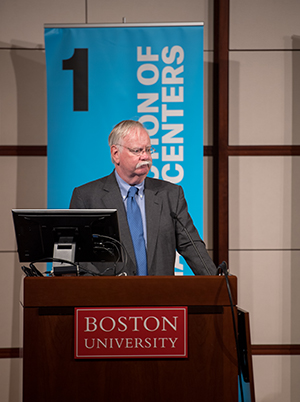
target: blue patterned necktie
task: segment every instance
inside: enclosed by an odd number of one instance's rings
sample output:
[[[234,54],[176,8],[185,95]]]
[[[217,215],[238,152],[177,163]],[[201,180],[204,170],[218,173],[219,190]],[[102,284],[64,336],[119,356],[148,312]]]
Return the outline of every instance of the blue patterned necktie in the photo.
[[[145,242],[143,232],[143,226],[141,213],[138,205],[135,198],[135,195],[138,191],[137,187],[131,186],[128,192],[127,207],[127,217],[130,230],[135,253],[136,260],[137,266],[137,275],[143,276],[147,274],[147,262]]]

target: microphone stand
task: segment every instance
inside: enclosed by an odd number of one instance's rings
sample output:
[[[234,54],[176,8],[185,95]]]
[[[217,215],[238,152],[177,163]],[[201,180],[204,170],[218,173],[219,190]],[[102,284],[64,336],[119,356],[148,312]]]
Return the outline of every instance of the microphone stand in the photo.
[[[236,321],[234,313],[234,309],[232,295],[229,281],[228,277],[229,275],[229,271],[227,267],[227,264],[224,260],[218,267],[217,271],[219,276],[225,276],[225,277],[227,288],[228,293],[230,301],[234,333],[236,346],[238,363],[238,375],[240,388],[241,398],[241,402],[244,402],[244,396],[242,382],[242,377],[241,360],[239,344],[237,328]]]

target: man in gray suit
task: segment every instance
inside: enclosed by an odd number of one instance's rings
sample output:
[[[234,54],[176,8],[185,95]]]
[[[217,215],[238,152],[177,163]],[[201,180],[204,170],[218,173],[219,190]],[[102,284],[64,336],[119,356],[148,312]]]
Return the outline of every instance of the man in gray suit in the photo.
[[[115,126],[109,136],[109,142],[111,157],[116,169],[109,175],[74,189],[71,201],[70,208],[100,209],[104,208],[117,209],[118,213],[121,240],[128,254],[128,259],[124,271],[129,275],[138,275],[137,262],[139,255],[135,251],[126,213],[127,207],[128,189],[132,186],[137,187],[138,192],[135,198],[141,212],[144,239],[146,245],[147,275],[173,275],[175,262],[176,250],[184,257],[188,264],[196,275],[215,275],[217,270],[207,251],[204,243],[200,237],[188,212],[187,206],[182,187],[165,181],[147,177],[152,164],[152,149],[149,135],[141,123],[131,120],[125,120]],[[96,264],[98,268],[101,272],[101,264]]]

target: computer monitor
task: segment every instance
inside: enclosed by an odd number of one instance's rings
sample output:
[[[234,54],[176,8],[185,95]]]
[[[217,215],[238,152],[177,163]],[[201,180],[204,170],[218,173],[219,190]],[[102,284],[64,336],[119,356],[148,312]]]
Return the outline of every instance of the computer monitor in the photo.
[[[116,263],[122,261],[122,248],[120,243],[120,239],[117,210],[115,209],[14,209],[12,211],[19,257],[20,262],[53,262],[52,274],[57,275],[67,274],[76,272],[76,263],[85,262],[111,262]]]

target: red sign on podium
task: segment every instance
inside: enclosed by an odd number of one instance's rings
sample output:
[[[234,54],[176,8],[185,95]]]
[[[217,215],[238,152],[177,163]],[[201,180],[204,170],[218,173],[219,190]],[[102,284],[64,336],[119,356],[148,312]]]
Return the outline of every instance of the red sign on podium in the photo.
[[[187,349],[187,307],[141,307],[135,308],[132,307],[128,308],[75,308],[75,359],[126,358],[186,358],[188,353]]]

